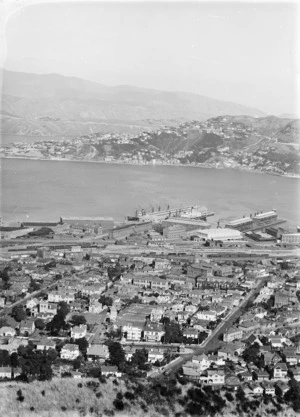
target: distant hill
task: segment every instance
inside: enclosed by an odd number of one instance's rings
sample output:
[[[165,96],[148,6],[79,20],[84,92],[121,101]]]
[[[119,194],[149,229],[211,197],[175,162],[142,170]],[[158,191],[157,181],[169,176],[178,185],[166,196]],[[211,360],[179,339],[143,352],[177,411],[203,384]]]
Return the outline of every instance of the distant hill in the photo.
[[[135,132],[150,128],[153,121],[160,120],[162,126],[170,121],[203,120],[225,114],[232,115],[265,116],[260,110],[233,103],[218,100],[196,94],[153,90],[131,86],[121,86],[111,87],[74,77],[67,77],[56,74],[46,74],[42,75],[1,70],[2,86],[2,100],[1,107],[2,133],[9,135],[33,135],[40,136],[86,134],[99,131],[106,132],[114,131],[114,126],[120,126],[116,131],[121,132],[123,127],[125,132]],[[158,123],[154,122],[155,128]]]

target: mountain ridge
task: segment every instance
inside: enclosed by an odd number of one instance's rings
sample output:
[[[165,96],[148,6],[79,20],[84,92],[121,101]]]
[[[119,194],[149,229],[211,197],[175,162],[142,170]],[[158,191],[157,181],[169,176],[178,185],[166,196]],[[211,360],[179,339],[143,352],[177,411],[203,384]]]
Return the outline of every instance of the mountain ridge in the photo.
[[[223,114],[261,116],[265,115],[260,110],[230,102],[215,99],[193,93],[163,91],[134,86],[123,85],[112,87],[75,77],[67,77],[57,74],[35,74],[1,70],[2,82],[2,110],[1,114],[2,128],[2,134],[22,135],[26,134],[45,136],[57,135],[59,131],[63,136],[77,133],[86,134],[97,131],[97,123],[113,119],[117,120],[125,125],[133,121],[150,119],[155,120],[203,120]],[[47,120],[40,121],[40,117],[49,117],[53,122],[48,124]],[[76,129],[73,128],[71,122],[76,122]],[[91,121],[98,122],[92,126]],[[149,124],[145,124],[145,128],[149,128]],[[66,121],[71,123],[62,123]]]

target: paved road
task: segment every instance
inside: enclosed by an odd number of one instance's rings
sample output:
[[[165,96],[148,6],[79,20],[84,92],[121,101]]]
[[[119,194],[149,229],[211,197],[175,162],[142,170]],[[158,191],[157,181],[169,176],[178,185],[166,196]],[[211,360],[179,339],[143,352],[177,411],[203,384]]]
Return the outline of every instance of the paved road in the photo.
[[[23,304],[30,299],[33,298],[40,293],[44,291],[46,291],[53,287],[57,285],[58,284],[57,280],[49,285],[29,294],[22,299],[17,301],[14,303],[8,306],[4,307],[5,308],[1,311],[2,315],[3,313],[7,314],[12,308],[20,304]]]
[[[233,310],[213,331],[204,342],[200,346],[196,345],[189,345],[193,350],[193,354],[181,355],[182,361],[173,364],[169,364],[168,368],[161,369],[150,377],[159,377],[167,371],[168,373],[173,372],[180,368],[183,364],[192,359],[193,355],[198,355],[203,353],[207,353],[210,351],[214,351],[220,347],[221,343],[219,340],[219,335],[227,331],[232,325],[239,316],[242,315],[242,309],[245,307],[249,300],[255,299],[260,290],[264,285],[268,278],[265,278],[260,280],[258,284],[247,296],[238,307]]]

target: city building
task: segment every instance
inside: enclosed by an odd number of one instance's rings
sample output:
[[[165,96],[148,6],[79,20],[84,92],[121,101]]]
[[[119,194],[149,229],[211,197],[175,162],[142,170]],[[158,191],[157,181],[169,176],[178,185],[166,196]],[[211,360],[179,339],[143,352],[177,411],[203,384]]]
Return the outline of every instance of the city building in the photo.
[[[282,243],[285,244],[300,244],[300,233],[291,233],[287,234],[282,234]]]
[[[61,217],[60,220],[61,223],[70,225],[71,227],[85,229],[91,229],[99,227],[101,227],[103,231],[111,230],[114,226],[114,219],[111,217],[71,217],[65,216],[67,217]]]

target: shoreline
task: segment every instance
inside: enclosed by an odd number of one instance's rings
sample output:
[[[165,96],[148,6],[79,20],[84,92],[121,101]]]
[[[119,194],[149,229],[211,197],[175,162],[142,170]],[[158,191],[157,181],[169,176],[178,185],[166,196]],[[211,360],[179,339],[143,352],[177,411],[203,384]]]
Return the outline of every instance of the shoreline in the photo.
[[[265,175],[270,175],[283,177],[288,178],[300,179],[300,174],[281,174],[273,172],[269,172],[259,171],[251,169],[247,169],[239,167],[220,167],[199,165],[183,164],[157,163],[155,164],[150,163],[148,164],[138,163],[119,161],[107,161],[97,160],[99,161],[92,160],[76,159],[54,158],[48,158],[17,156],[0,156],[0,160],[3,159],[26,160],[46,161],[61,162],[77,162],[86,163],[103,164],[118,165],[141,166],[166,166],[179,167],[202,168],[206,169],[227,170],[234,170],[249,173]]]

